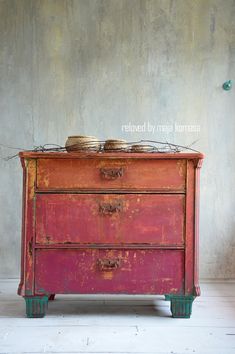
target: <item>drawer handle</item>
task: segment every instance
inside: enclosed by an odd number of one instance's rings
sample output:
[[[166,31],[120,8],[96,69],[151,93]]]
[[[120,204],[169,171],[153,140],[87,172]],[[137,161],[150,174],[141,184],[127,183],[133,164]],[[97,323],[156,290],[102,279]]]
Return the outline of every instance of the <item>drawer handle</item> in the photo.
[[[100,171],[101,175],[104,179],[111,180],[113,180],[122,177],[124,172],[123,168],[101,168]]]
[[[99,210],[101,214],[106,215],[112,215],[113,213],[117,213],[122,211],[122,204],[120,203],[113,204],[109,203],[103,203],[99,205]]]
[[[97,262],[97,264],[100,270],[105,271],[110,271],[119,268],[121,263],[120,260],[121,259],[98,259]]]

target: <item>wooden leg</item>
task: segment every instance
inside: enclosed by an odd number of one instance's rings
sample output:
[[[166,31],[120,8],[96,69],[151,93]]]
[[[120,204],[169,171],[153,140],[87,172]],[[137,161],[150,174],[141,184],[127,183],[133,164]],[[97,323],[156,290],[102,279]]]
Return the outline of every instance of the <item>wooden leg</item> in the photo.
[[[53,301],[55,298],[55,294],[50,294],[49,298],[48,299],[49,301]]]
[[[195,298],[194,296],[190,295],[186,296],[182,295],[165,295],[165,299],[169,301],[170,299],[171,303],[171,309],[172,317],[177,318],[190,318],[192,311],[192,304]]]
[[[26,314],[28,318],[40,318],[45,316],[46,310],[48,306],[48,296],[32,296],[28,297],[24,297],[26,304]]]

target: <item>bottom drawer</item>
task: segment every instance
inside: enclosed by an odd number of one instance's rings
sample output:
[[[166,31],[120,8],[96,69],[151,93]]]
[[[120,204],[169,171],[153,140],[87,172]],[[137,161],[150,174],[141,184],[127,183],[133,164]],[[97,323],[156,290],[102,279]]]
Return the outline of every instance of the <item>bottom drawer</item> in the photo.
[[[47,293],[68,294],[68,293],[89,294],[101,293],[114,294],[166,294],[171,293],[180,294],[184,292],[184,252],[181,250],[126,250],[87,249],[83,250],[61,249],[36,249],[35,280],[35,294]]]

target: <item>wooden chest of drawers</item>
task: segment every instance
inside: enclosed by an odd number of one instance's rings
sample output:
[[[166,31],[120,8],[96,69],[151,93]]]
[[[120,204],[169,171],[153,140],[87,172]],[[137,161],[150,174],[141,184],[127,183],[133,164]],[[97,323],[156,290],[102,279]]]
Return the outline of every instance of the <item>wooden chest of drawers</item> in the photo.
[[[54,294],[163,294],[171,303],[171,310],[173,317],[190,317],[193,299],[201,293],[198,282],[198,220],[199,170],[203,158],[202,154],[176,153],[172,154],[142,153],[31,153],[21,152],[20,156],[24,173],[23,196],[22,248],[21,279],[17,293],[24,297],[26,302],[26,313],[28,317],[44,317],[49,299],[54,299]]]

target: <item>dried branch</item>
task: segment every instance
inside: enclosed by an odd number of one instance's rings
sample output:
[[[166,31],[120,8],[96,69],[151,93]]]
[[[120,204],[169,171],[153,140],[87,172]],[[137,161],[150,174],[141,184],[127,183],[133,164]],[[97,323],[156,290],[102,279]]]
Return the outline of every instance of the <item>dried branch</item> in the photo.
[[[153,149],[152,152],[164,153],[171,152],[175,153],[180,152],[184,150],[188,150],[199,153],[199,151],[191,148],[191,146],[195,144],[198,140],[195,141],[190,144],[191,145],[185,146],[171,143],[166,141],[166,142],[157,141],[153,140],[144,140],[142,139],[138,141],[127,142],[128,146],[130,147],[135,144],[150,143],[155,145],[151,145]],[[32,149],[25,149],[17,147],[7,146],[9,145],[0,144],[0,146],[4,147],[4,148],[17,150],[27,152],[61,152],[66,151],[66,147],[58,145],[59,144],[48,144],[47,142],[47,144],[36,146]],[[15,155],[11,155],[1,158],[5,161],[8,161],[17,157],[19,155],[17,154],[13,154]],[[104,151],[104,145],[105,141],[99,141],[100,145],[100,149],[98,150],[99,152]],[[71,145],[70,147],[76,147],[77,145],[76,143],[75,145]],[[129,152],[130,150],[123,149],[122,151],[124,151]],[[83,146],[87,145],[86,144],[85,142]],[[88,145],[91,142],[87,142]],[[162,147],[155,146],[159,145]]]

